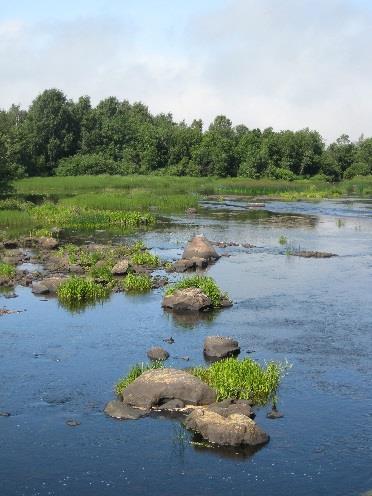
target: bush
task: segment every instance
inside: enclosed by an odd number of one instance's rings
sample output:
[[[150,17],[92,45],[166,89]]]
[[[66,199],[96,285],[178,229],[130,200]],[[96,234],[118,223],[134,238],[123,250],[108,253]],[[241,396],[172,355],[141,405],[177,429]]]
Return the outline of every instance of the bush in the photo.
[[[103,174],[120,175],[123,171],[120,163],[106,157],[102,154],[79,154],[71,157],[64,158],[59,161],[56,171],[56,175],[61,176],[97,175]]]
[[[351,179],[356,176],[365,176],[370,175],[372,171],[370,167],[367,163],[359,162],[355,162],[357,163],[353,163],[350,167],[345,170],[343,175],[344,179]]]
[[[81,277],[73,276],[62,282],[57,291],[57,296],[61,302],[73,306],[78,306],[81,304],[93,302],[98,300],[102,300],[107,297],[109,292],[108,289],[99,284],[96,283],[92,280]]]
[[[258,405],[263,405],[275,398],[282,376],[289,367],[288,363],[282,364],[275,362],[269,362],[265,368],[258,363],[248,358],[241,361],[234,358],[227,358],[227,359],[216,362],[208,367],[199,367],[191,369],[191,373],[216,390],[218,401],[229,398],[237,398],[251,400]]]
[[[129,292],[140,293],[149,291],[152,287],[152,283],[151,279],[148,275],[136,274],[128,274],[125,278],[123,282],[124,289]]]
[[[0,210],[12,210],[25,211],[35,205],[31,202],[25,201],[14,198],[6,198],[8,199],[0,200]]]
[[[166,295],[170,295],[174,293],[177,289],[196,288],[200,288],[204,294],[210,298],[213,307],[218,308],[221,304],[221,300],[227,297],[226,294],[222,293],[220,289],[212,278],[207,276],[202,276],[197,275],[188,277],[181,280],[175,284],[166,291]]]

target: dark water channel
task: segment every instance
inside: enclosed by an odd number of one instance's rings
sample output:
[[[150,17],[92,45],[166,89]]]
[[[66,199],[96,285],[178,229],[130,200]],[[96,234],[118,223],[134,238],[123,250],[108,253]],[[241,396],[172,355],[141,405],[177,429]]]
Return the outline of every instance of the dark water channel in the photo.
[[[174,217],[142,236],[145,243],[164,258],[177,257],[190,235],[203,232],[209,239],[253,243],[258,248],[233,247],[219,250],[231,256],[222,258],[208,272],[234,300],[235,306],[206,319],[175,319],[161,310],[162,289],[138,298],[115,293],[107,303],[72,314],[60,307],[56,300],[36,297],[27,288],[17,288],[18,299],[7,299],[0,295],[0,306],[24,312],[0,317],[0,411],[11,412],[11,417],[0,417],[0,496],[41,495],[178,495],[359,495],[372,489],[372,211],[370,202],[350,202],[290,203],[271,202],[261,211],[246,210],[243,203],[227,206],[208,204],[200,215]],[[254,453],[202,448],[191,443],[192,437],[174,420],[161,418],[122,422],[107,418],[102,412],[105,403],[113,397],[112,385],[136,362],[146,361],[146,350],[152,345],[164,345],[173,356],[190,356],[189,363],[172,357],[167,364],[180,367],[203,363],[202,349],[204,336],[212,334],[234,335],[241,344],[243,354],[261,361],[288,360],[293,366],[283,381],[280,392],[280,409],[286,416],[279,420],[265,419],[268,408],[259,409],[256,421],[271,435],[270,443]],[[304,259],[286,255],[287,248],[278,243],[279,236],[286,236],[291,247],[333,252],[340,256],[330,259]],[[175,340],[174,345],[165,345],[161,340],[171,335]],[[79,427],[68,427],[65,422],[70,419],[80,421]]]

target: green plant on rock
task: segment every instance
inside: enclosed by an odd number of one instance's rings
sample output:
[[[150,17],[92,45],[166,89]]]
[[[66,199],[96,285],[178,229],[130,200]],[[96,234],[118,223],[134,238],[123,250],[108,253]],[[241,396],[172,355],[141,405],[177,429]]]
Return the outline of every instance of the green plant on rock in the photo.
[[[127,375],[118,381],[118,382],[115,386],[115,392],[119,397],[123,392],[126,387],[146,371],[154,369],[159,369],[165,367],[161,361],[155,361],[147,365],[143,363],[139,364],[135,364],[131,369]]]
[[[150,267],[158,267],[160,264],[160,260],[158,256],[154,255],[148,251],[144,251],[138,251],[133,254],[131,258],[131,262],[136,265],[142,265]]]
[[[289,367],[288,363],[269,362],[264,368],[257,362],[248,358],[240,361],[234,358],[228,358],[217,362],[207,367],[198,367],[191,369],[191,373],[213,388],[217,391],[217,397],[218,401],[229,398],[237,398],[251,400],[257,405],[263,405],[274,399],[278,390],[281,379]]]
[[[112,272],[111,271],[112,267],[109,265],[103,265],[105,266],[96,267],[92,267],[90,271],[90,276],[97,282],[108,284],[112,282],[113,278]]]
[[[58,299],[63,303],[72,306],[78,306],[85,303],[90,303],[105,299],[109,293],[109,289],[91,280],[83,277],[73,276],[60,283],[62,284],[58,288],[57,293]]]
[[[125,277],[123,282],[123,286],[126,291],[136,293],[140,293],[149,291],[152,287],[152,281],[150,277],[146,274],[136,274],[130,273]]]
[[[0,262],[0,277],[9,278],[13,278],[16,274],[16,270],[13,266],[9,264],[4,262]]]
[[[213,307],[217,308],[221,306],[221,301],[227,297],[227,295],[221,291],[214,280],[210,276],[206,276],[194,275],[196,276],[187,277],[183,279],[176,283],[166,291],[166,295],[172,295],[176,290],[190,288],[197,288],[201,289],[204,294],[210,298]]]

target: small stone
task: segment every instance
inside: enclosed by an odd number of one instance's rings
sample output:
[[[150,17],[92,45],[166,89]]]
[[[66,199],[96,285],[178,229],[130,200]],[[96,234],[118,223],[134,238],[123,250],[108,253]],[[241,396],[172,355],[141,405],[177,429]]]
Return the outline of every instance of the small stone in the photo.
[[[129,263],[128,260],[121,260],[115,264],[111,271],[113,275],[125,275],[128,271],[129,267]]]
[[[158,360],[163,361],[169,358],[169,354],[167,351],[160,347],[152,347],[147,351],[147,355],[149,359],[154,360]]]
[[[79,421],[72,419],[70,419],[66,421],[66,425],[70,426],[71,427],[76,427],[80,425],[81,423]]]
[[[11,415],[11,413],[4,411],[0,411],[0,417],[10,417]]]
[[[112,400],[105,406],[104,412],[111,417],[122,420],[136,420],[148,414],[148,410],[131,407],[130,405],[125,404],[121,401],[117,400]]]
[[[49,293],[49,291],[48,287],[41,282],[33,282],[32,285],[32,290],[31,288],[32,293],[37,294],[45,294]]]
[[[283,418],[284,416],[284,414],[280,412],[275,408],[273,408],[270,413],[269,411],[266,416],[269,419],[276,419]]]
[[[230,337],[220,336],[207,336],[204,341],[204,353],[207,357],[216,358],[224,358],[236,355],[240,353],[240,349],[238,341]]]
[[[169,344],[172,344],[176,341],[172,338],[174,337],[171,337],[163,339],[163,341]]]

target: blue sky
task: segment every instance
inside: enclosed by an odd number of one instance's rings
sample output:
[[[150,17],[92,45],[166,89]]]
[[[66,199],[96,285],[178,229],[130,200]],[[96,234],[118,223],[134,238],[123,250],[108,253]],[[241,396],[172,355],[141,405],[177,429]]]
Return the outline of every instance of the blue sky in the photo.
[[[372,57],[372,2],[365,0],[266,0],[110,0],[67,0],[63,2],[19,0],[11,2],[0,0],[0,107],[5,108],[14,102],[27,107],[35,96],[45,88],[59,87],[73,100],[83,94],[90,94],[94,103],[110,95],[133,101],[143,101],[155,112],[172,112],[177,120],[199,117],[207,124],[218,114],[226,114],[237,124],[243,122],[250,127],[273,127],[277,129],[296,129],[307,127],[318,129],[329,141],[346,131],[355,140],[362,133],[372,136]]]

